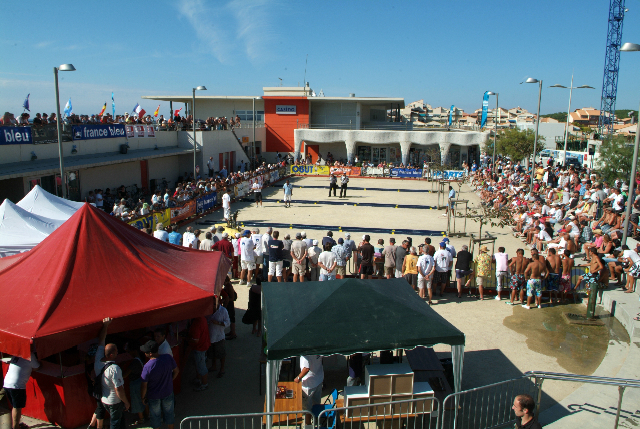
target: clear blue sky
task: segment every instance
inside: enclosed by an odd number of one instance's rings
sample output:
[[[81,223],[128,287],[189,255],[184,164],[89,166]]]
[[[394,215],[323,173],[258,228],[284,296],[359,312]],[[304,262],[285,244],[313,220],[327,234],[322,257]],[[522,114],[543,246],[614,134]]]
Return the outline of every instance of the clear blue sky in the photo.
[[[223,1],[185,0],[146,2],[99,2],[86,1],[35,2],[26,7],[13,7],[0,15],[0,110],[21,113],[24,97],[31,92],[31,112],[54,112],[53,66],[72,62],[78,71],[60,73],[61,109],[70,96],[76,113],[97,113],[106,100],[110,112],[112,90],[115,94],[116,114],[130,111],[137,102],[150,113],[158,106],[153,101],[141,100],[142,95],[189,95],[193,86],[206,85],[208,95],[262,95],[263,86],[277,86],[281,77],[285,86],[303,85],[306,57],[308,53],[306,79],[317,93],[322,89],[327,96],[376,96],[403,97],[407,103],[421,99],[434,106],[457,106],[468,112],[480,108],[484,90],[500,92],[500,106],[511,107],[519,105],[533,112],[537,105],[537,85],[519,85],[527,76],[544,79],[541,113],[567,110],[569,91],[547,88],[555,82],[569,86],[571,74],[575,68],[575,86],[589,84],[596,90],[574,90],[572,108],[591,106],[600,108],[609,0],[470,1],[408,1],[402,2],[328,1],[314,2],[251,0]],[[622,53],[616,108],[637,109],[640,98],[640,53]],[[640,43],[640,2],[628,1],[622,41]],[[167,114],[168,102],[160,110]]]

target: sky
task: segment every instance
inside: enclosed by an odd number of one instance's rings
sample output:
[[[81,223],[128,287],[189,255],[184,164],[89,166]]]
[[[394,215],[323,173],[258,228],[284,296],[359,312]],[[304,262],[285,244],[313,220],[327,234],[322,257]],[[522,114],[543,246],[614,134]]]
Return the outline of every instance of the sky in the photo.
[[[455,106],[469,112],[481,108],[484,91],[499,92],[499,105],[508,108],[520,106],[534,113],[537,107],[537,84],[519,84],[529,76],[543,80],[541,114],[568,110],[569,89],[547,88],[554,84],[569,85],[574,72],[574,86],[589,85],[595,88],[574,90],[571,110],[581,107],[600,107],[608,20],[609,0],[538,0],[534,2],[488,0],[380,2],[370,1],[192,0],[141,2],[68,1],[35,1],[0,15],[0,112],[21,113],[23,101],[29,93],[31,112],[55,112],[54,66],[72,62],[76,72],[59,72],[61,110],[70,97],[76,114],[98,113],[105,102],[111,111],[111,91],[115,92],[116,114],[129,113],[138,102],[148,112],[153,112],[159,102],[140,99],[144,95],[189,95],[193,86],[204,85],[209,89],[202,95],[262,95],[264,86],[300,86],[306,80],[317,94],[321,89],[326,96],[403,97],[406,103],[422,99],[431,106]],[[616,109],[637,109],[640,101],[640,53],[621,53]],[[627,2],[622,41],[640,44],[640,2]],[[161,112],[168,114],[168,103],[161,103]]]

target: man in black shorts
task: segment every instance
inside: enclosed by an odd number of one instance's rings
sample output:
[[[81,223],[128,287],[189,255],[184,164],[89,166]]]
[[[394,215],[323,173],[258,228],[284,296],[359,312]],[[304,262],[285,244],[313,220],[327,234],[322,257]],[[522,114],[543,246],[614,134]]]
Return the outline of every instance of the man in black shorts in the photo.
[[[330,175],[330,180],[329,197],[331,196],[331,192],[333,189],[333,194],[334,198],[336,196],[337,184],[337,177],[333,174]]]
[[[363,235],[363,241],[358,248],[361,255],[361,263],[359,273],[362,280],[366,278],[371,279],[374,271],[373,261],[375,252],[374,248],[370,243],[370,235]]]
[[[261,206],[262,206],[262,187],[257,178],[252,186],[252,189],[255,195],[256,207]]]
[[[9,367],[6,375],[4,379],[4,389],[8,397],[12,407],[12,427],[16,429],[20,427],[20,423],[22,410],[26,405],[26,400],[27,396],[26,385],[31,375],[32,370],[41,367],[37,359],[35,353],[32,352],[30,360],[15,356],[9,361]]]

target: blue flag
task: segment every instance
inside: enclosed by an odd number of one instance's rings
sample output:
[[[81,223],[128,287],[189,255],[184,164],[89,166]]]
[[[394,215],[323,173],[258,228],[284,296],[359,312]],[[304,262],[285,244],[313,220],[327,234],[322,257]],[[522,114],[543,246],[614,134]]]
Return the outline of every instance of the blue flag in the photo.
[[[482,110],[481,123],[480,128],[483,128],[486,124],[486,123],[488,108],[489,91],[486,91],[484,94],[482,106]]]
[[[23,108],[28,111],[30,111],[29,104],[29,98],[30,94],[28,94],[23,104]]]
[[[114,119],[115,117],[115,107],[114,94],[112,91],[112,115]]]
[[[452,122],[452,116],[454,109],[454,105],[452,105],[451,108],[449,115],[449,120],[448,125],[451,126]]]
[[[64,115],[68,117],[71,114],[72,110],[71,98],[69,98],[69,100],[65,106],[64,111],[63,110]]]

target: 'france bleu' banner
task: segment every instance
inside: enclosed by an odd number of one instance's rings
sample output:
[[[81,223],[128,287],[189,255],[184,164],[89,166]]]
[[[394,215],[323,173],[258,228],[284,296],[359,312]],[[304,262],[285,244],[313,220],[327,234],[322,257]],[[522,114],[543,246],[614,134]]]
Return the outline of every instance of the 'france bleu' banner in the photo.
[[[2,127],[0,130],[0,145],[15,144],[32,144],[33,142],[32,138],[31,127]]]
[[[480,128],[482,128],[486,125],[486,121],[487,117],[488,107],[489,91],[486,91],[484,94],[482,106],[482,110],[481,123]]]
[[[110,124],[108,125],[85,125],[73,126],[73,140],[87,140],[94,139],[113,138],[122,137],[126,138],[126,132],[123,124]]]
[[[454,105],[452,105],[451,108],[449,115],[449,120],[448,125],[451,126],[452,122],[452,116],[454,109]]]
[[[421,178],[423,173],[422,169],[397,168],[396,168],[392,168],[390,171],[390,177],[407,178]]]
[[[212,192],[201,197],[196,200],[196,212],[199,213],[205,212],[209,210],[215,206],[217,202],[217,192]]]

